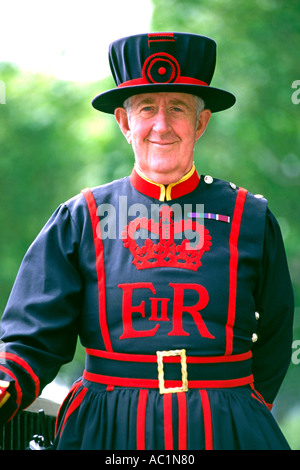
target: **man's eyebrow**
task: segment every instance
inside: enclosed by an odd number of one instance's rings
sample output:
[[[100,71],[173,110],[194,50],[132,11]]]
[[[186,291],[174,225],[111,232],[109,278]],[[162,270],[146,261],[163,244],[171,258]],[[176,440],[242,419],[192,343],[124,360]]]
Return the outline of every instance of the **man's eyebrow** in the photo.
[[[139,106],[147,104],[154,104],[155,102],[155,100],[151,98],[145,98],[141,100],[136,103],[136,106]]]
[[[170,101],[170,104],[175,105],[179,105],[184,107],[188,109],[190,109],[190,106],[185,102],[179,99],[175,99]]]
[[[136,103],[136,106],[141,106],[149,104],[155,104],[155,99],[151,98],[144,98]],[[183,101],[179,99],[173,99],[168,103],[174,106],[175,105],[179,105],[185,107],[186,109],[190,109],[190,106],[186,103]]]

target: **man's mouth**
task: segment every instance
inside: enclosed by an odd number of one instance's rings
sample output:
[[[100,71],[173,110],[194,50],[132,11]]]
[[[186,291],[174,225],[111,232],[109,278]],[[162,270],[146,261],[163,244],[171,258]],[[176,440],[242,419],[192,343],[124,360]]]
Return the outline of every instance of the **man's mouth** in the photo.
[[[173,142],[166,142],[162,141],[164,142],[154,141],[150,141],[151,144],[157,146],[169,146],[174,144],[176,142],[171,141]]]

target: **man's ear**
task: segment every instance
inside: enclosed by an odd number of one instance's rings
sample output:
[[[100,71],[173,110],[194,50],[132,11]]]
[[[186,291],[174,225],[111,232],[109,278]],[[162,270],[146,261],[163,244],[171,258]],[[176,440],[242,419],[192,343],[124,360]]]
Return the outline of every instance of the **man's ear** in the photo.
[[[128,116],[126,110],[122,107],[118,107],[120,108],[116,108],[114,113],[115,115],[116,120],[118,123],[121,130],[127,141],[127,142],[131,144],[132,140],[131,139],[131,131],[130,129]]]
[[[212,113],[211,112],[209,109],[204,109],[200,114],[199,120],[197,124],[196,133],[196,141],[202,136],[206,129]]]

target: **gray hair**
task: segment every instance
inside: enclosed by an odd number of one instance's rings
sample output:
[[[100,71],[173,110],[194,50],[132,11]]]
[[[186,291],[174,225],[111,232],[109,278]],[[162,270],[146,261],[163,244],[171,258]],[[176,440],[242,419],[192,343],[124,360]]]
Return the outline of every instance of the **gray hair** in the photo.
[[[203,99],[201,97],[194,95],[193,96],[195,97],[196,105],[196,121],[198,121],[201,113],[205,107],[205,103]]]
[[[203,99],[200,97],[195,95],[191,95],[194,96],[196,104],[196,122],[198,123],[199,118],[201,113],[205,107],[205,103]],[[131,96],[124,101],[123,106],[128,114],[131,110]]]

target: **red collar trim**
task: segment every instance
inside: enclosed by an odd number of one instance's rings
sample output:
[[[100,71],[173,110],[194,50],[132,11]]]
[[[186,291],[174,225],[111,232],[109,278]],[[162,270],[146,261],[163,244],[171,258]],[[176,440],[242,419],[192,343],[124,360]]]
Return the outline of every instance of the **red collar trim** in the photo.
[[[148,196],[163,202],[164,201],[169,201],[183,196],[193,191],[198,185],[200,178],[194,165],[193,165],[192,169],[182,178],[178,182],[170,184],[166,186],[162,184],[156,183],[152,181],[148,178],[138,169],[134,167],[132,172],[130,178],[131,183],[136,190]]]

